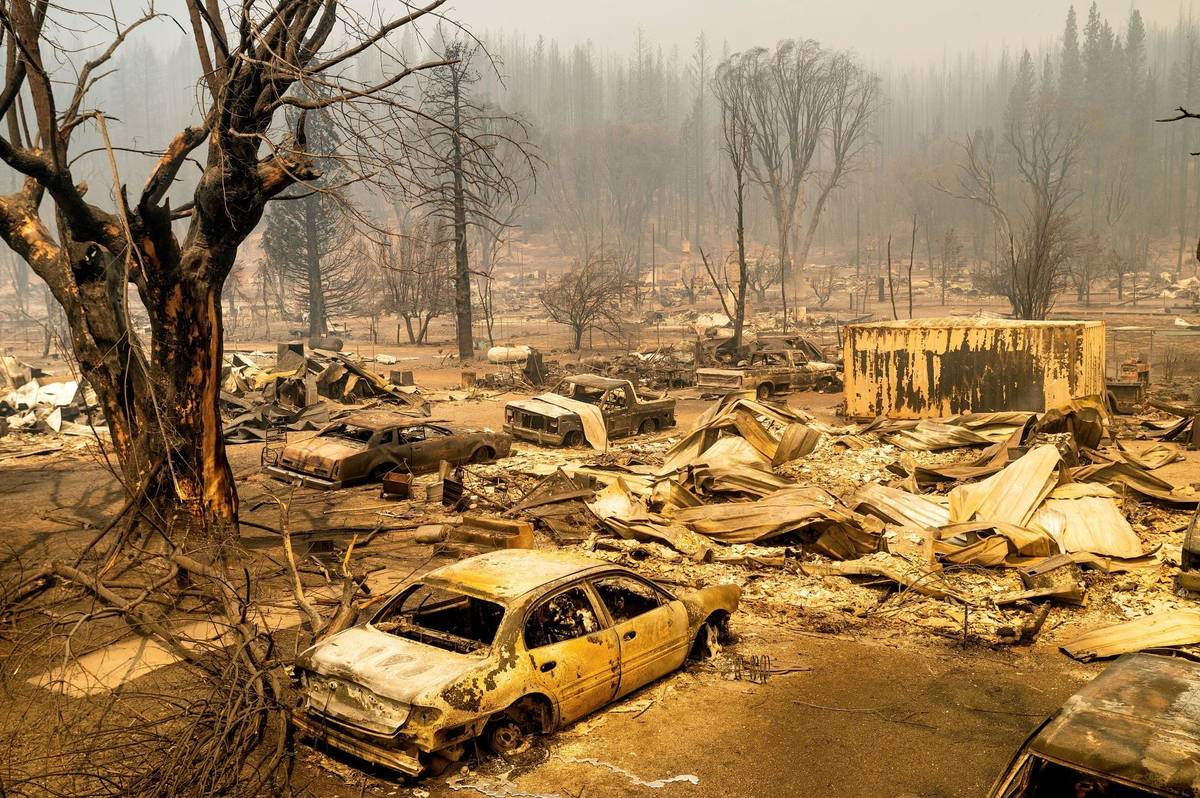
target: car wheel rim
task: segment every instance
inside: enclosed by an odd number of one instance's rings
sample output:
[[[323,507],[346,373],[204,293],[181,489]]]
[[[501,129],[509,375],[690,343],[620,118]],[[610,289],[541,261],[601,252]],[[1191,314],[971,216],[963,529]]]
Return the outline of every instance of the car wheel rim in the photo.
[[[508,753],[513,752],[520,748],[525,742],[525,735],[515,723],[506,723],[495,728],[491,735],[490,742],[492,749],[498,753]]]

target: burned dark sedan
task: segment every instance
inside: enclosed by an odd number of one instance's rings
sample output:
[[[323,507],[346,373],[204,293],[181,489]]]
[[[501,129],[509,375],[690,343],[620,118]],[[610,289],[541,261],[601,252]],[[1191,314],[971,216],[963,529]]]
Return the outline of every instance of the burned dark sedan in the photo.
[[[398,413],[375,411],[353,414],[328,426],[311,438],[286,445],[274,464],[267,467],[267,472],[276,478],[288,481],[298,481],[307,486],[330,489],[381,479],[384,474],[398,467],[405,467],[414,472],[433,470],[443,460],[455,464],[486,462],[508,456],[512,440],[509,435],[484,429],[474,429],[444,422],[418,419]]]
[[[1149,798],[1153,796],[1200,796],[1200,664],[1177,657],[1140,653],[1121,658],[1072,697],[1030,736],[989,793],[989,798],[1051,798],[1079,796],[1119,798]]]

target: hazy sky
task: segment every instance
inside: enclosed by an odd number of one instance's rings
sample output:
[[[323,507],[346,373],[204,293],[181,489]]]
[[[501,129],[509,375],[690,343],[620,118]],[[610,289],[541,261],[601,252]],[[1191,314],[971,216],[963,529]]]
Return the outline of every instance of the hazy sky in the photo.
[[[1023,45],[1033,48],[1060,35],[1069,1],[1063,0],[506,0],[453,0],[454,14],[477,31],[499,28],[524,31],[531,39],[542,33],[563,43],[591,40],[601,46],[625,48],[640,24],[650,40],[687,49],[698,32],[703,29],[717,47],[726,40],[732,49],[771,44],[778,38],[811,37],[838,48],[853,47],[868,61],[927,62],[946,52]],[[1132,6],[1139,8],[1147,24],[1173,24],[1180,13],[1190,14],[1194,0],[1098,0],[1099,10],[1121,30]],[[1082,26],[1091,0],[1074,3]]]

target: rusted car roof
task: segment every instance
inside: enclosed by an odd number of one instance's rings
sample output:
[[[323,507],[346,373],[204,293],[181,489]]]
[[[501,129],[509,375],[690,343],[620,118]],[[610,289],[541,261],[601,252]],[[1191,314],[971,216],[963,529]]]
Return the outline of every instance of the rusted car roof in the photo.
[[[545,550],[507,549],[487,553],[435,569],[424,576],[425,582],[459,590],[476,596],[504,601],[515,599],[542,585],[607,564],[603,561],[595,560],[565,552]]]
[[[389,411],[363,411],[347,415],[343,420],[346,424],[364,429],[375,431],[401,426],[428,423],[432,423],[427,419],[419,416]]]
[[[1032,737],[1027,749],[1035,754],[1140,785],[1180,795],[1200,795],[1200,664],[1175,657],[1142,654],[1124,656],[1068,700],[1061,710]]]
[[[582,374],[564,377],[563,380],[587,387],[602,389],[609,389],[625,385],[627,381],[590,374]]]

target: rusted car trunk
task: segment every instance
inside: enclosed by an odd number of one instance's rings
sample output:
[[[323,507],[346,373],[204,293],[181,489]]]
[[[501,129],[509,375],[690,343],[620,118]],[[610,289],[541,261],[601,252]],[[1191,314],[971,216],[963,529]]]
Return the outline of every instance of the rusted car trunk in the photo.
[[[1074,398],[1104,393],[1105,325],[1100,321],[1038,321],[935,318],[848,325],[844,331],[846,415],[856,418],[887,417],[901,419],[936,418],[971,412],[1008,411],[1041,411]]]

